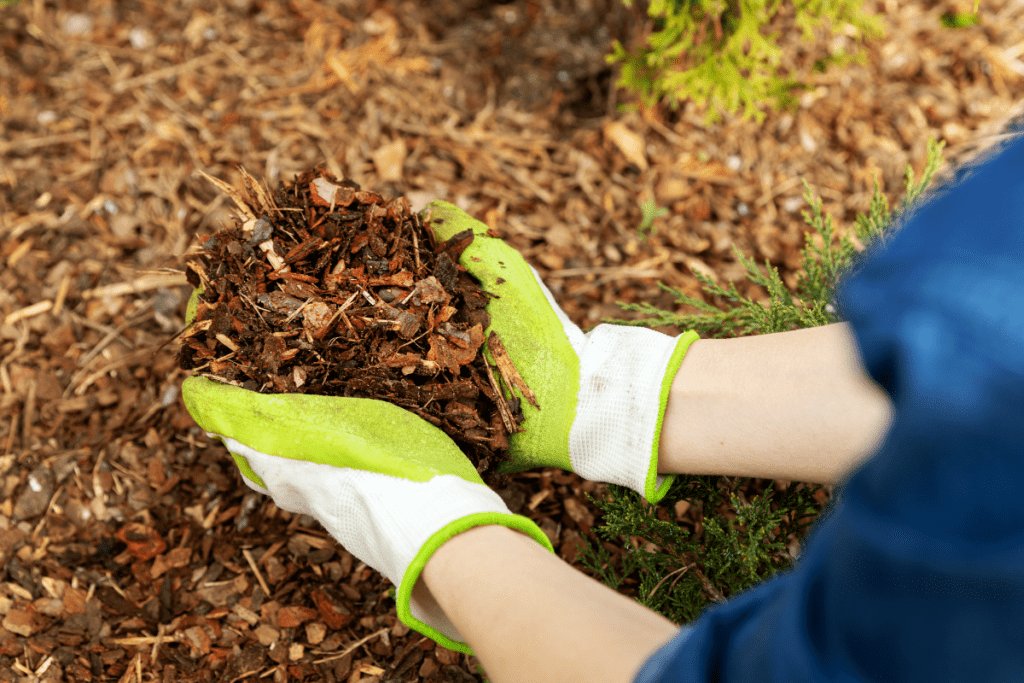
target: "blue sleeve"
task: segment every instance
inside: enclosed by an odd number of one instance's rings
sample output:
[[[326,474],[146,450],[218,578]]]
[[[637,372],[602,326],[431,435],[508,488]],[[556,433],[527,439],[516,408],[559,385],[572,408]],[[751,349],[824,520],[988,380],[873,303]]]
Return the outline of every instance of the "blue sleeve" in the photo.
[[[842,282],[837,299],[841,316],[852,324],[868,372],[893,400],[895,418],[879,451],[848,478],[831,510],[812,531],[802,558],[793,569],[705,612],[693,623],[694,631],[667,644],[640,671],[653,683],[799,683],[815,681],[889,681],[903,683],[1024,681],[1024,235],[1024,140],[1019,140],[911,214],[899,230],[868,250],[860,269]]]

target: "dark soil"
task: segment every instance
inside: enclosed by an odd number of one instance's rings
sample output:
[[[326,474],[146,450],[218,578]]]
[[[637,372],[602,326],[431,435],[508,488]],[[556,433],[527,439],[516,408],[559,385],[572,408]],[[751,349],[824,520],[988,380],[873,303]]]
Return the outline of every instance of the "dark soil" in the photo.
[[[483,475],[496,466],[523,417],[517,400],[508,401],[481,351],[490,319],[484,308],[490,298],[456,261],[474,237],[468,229],[439,245],[402,196],[389,200],[315,168],[279,188],[273,200],[252,181],[245,190],[228,190],[239,204],[244,222],[202,240],[204,250],[187,265],[190,284],[202,288],[194,324],[183,334],[179,367],[251,390],[267,393],[297,393],[381,399],[413,412],[450,435]]]

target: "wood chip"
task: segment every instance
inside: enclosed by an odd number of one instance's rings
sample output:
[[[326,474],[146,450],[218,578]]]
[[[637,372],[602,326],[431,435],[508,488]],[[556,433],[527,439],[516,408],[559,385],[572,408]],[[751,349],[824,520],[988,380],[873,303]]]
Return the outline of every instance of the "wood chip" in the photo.
[[[534,393],[527,385],[515,367],[505,348],[497,332],[492,330],[487,339],[488,348],[507,387],[518,389],[527,401],[536,408],[540,408]]]

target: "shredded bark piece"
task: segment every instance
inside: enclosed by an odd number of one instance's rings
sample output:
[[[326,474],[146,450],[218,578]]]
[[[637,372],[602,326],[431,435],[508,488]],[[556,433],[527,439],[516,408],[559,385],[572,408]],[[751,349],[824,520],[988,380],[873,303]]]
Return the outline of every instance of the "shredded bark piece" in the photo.
[[[493,357],[504,382],[509,387],[518,389],[525,398],[536,408],[540,409],[535,393],[531,390],[515,367],[496,331],[491,331],[487,340],[488,347]]]

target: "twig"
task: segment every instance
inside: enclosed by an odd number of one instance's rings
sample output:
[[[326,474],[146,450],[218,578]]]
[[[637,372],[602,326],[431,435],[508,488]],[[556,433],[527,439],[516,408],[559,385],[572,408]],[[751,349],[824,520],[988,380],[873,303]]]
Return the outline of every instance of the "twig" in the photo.
[[[716,589],[707,577],[698,568],[693,567],[694,572],[700,580],[705,591],[711,599],[711,600],[716,602],[725,600],[724,595]]]
[[[396,353],[402,349],[418,341],[432,332],[428,329],[427,331],[420,335],[403,344],[396,349]]]
[[[86,131],[78,131],[76,132],[66,133],[40,137],[16,140],[0,143],[0,154],[5,154],[13,150],[20,149],[34,149],[47,146],[71,143],[86,139],[90,134]]]
[[[144,275],[131,282],[113,284],[82,291],[82,299],[110,297],[136,293],[164,287],[173,287],[187,285],[188,282],[184,273],[164,273],[153,275]]]
[[[260,309],[255,302],[252,301],[247,295],[243,293],[239,293],[240,298],[247,303],[253,308],[257,315],[264,324],[269,326],[266,321],[263,317]]]
[[[536,408],[540,409],[535,393],[531,390],[515,367],[504,346],[498,333],[492,330],[487,339],[487,346],[504,381],[511,391],[513,387],[519,390],[529,403]]]
[[[84,326],[106,334],[111,333],[115,328],[105,324],[99,323],[78,314],[74,310],[69,310],[68,314],[74,322]]]
[[[265,595],[269,596],[271,593],[249,549],[243,549],[242,552],[253,572]]]
[[[98,379],[107,373],[123,366],[139,360],[146,354],[151,351],[148,349],[141,349],[125,357],[110,363],[94,372],[85,378],[74,390],[75,395],[83,395],[87,388]],[[69,396],[74,385],[70,385],[65,392],[64,398]]]
[[[290,322],[298,316],[305,307],[307,305],[313,301],[313,297],[309,297],[306,301],[288,316],[284,322],[286,324]]]
[[[4,455],[9,455],[12,451],[16,433],[17,433],[18,424],[20,413],[14,412],[12,416],[10,429],[8,435],[7,442],[5,446]]]
[[[412,230],[413,244],[413,249],[414,257],[416,268],[416,274],[418,275],[421,268],[421,264],[419,254],[419,247],[417,235],[417,231],[414,229]]]
[[[660,586],[670,577],[676,574],[680,575],[677,580],[689,569],[695,567],[695,563],[691,563],[668,574],[660,580],[647,597],[648,601],[652,598]],[[672,585],[675,586],[675,580]]]
[[[269,549],[261,555],[261,557],[257,563],[257,565],[267,563],[273,555],[285,545],[286,541],[279,541],[271,545]],[[270,595],[268,591],[266,595]]]
[[[45,300],[31,305],[15,311],[6,316],[4,320],[4,324],[13,324],[18,321],[26,319],[45,313],[53,308],[53,302],[49,300]]]
[[[50,666],[54,660],[52,656],[47,656],[41,663],[34,673],[34,675],[38,677],[47,671]]]
[[[129,598],[116,582],[108,570],[105,575],[109,584],[114,590],[119,595],[128,602],[128,603],[138,607],[137,603],[133,600]]]
[[[155,667],[157,662],[158,651],[164,639],[166,631],[166,624],[159,624],[158,629],[158,633],[154,642],[153,645],[150,656],[151,667]]]
[[[238,352],[238,346],[229,338],[225,335],[221,333],[217,333],[215,337],[218,341],[233,352]]]
[[[384,628],[365,637],[354,643],[342,652],[313,662],[315,664],[319,664],[340,659],[356,649],[368,641],[376,637],[389,630],[388,628]]]
[[[496,395],[496,402],[504,425],[509,434],[518,432],[512,413],[491,369],[489,362],[484,357],[484,365],[488,379]]]
[[[106,347],[120,336],[124,330],[148,319],[153,314],[148,309],[150,304],[147,302],[146,311],[142,314],[126,321],[116,328],[110,329],[107,333],[79,362],[81,368],[71,379],[61,398],[68,398],[77,383],[88,371],[88,366]],[[129,340],[125,340],[129,347],[134,346]]]
[[[105,642],[117,645],[123,645],[131,647],[153,644],[159,642],[179,642],[181,638],[177,633],[170,636],[163,635],[151,636],[142,636],[115,638],[106,639]]]
[[[112,89],[114,93],[119,94],[136,87],[156,82],[180,73],[189,72],[204,64],[215,61],[223,56],[218,53],[209,53],[184,62],[157,70],[114,84]]]
[[[111,343],[121,335],[123,331],[136,324],[144,321],[152,315],[148,309],[144,314],[130,319],[126,321],[116,328],[109,330],[104,338],[103,338],[84,356],[79,360],[78,364],[83,369]],[[131,342],[132,341],[125,339],[129,347],[134,346]],[[73,384],[77,376],[71,380]],[[149,309],[148,302],[146,308]],[[79,375],[83,372],[79,370]]]
[[[31,429],[34,425],[36,409],[36,393],[37,389],[35,380],[30,380],[28,384],[27,396],[25,400],[25,406],[23,415],[22,438],[23,448],[29,448],[31,441]]]
[[[567,278],[595,274],[602,274],[606,277],[619,278],[636,277],[640,278],[653,277],[657,277],[661,275],[661,271],[652,269],[642,269],[626,266],[616,266],[614,267],[589,267],[554,270],[547,274],[547,278]]]
[[[52,314],[54,317],[58,316],[62,311],[64,303],[70,287],[71,279],[70,274],[65,274],[60,285],[53,305]]]
[[[544,489],[539,492],[534,494],[527,505],[528,509],[532,511],[536,509],[539,504],[545,500],[551,492],[551,489]]]

